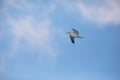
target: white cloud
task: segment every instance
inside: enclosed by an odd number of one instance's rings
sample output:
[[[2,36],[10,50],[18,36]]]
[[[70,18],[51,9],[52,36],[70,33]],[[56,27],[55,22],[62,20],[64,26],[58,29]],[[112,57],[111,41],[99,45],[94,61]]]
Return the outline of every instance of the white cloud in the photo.
[[[16,57],[16,56],[23,47],[24,44],[26,48],[27,47],[34,50],[31,51],[38,51],[39,53],[34,55],[38,55],[38,59],[40,54],[41,57],[40,58],[51,60],[55,60],[57,57],[59,52],[57,47],[56,46],[57,43],[55,42],[54,41],[57,35],[61,34],[61,32],[56,32],[55,30],[59,28],[52,26],[52,22],[50,18],[49,14],[55,10],[56,5],[54,3],[50,3],[52,4],[46,6],[42,6],[38,8],[38,5],[32,4],[29,5],[29,1],[25,0],[5,0],[3,10],[4,14],[6,17],[6,22],[9,27],[10,31],[10,34],[12,34],[13,38],[11,45],[11,50],[7,52],[9,52],[9,53],[6,58],[11,57]],[[14,19],[13,15],[9,14],[11,9],[11,7],[15,10],[25,11],[28,12],[23,15],[24,14],[19,14],[19,17],[15,18]],[[37,12],[40,13],[39,17],[41,18],[36,18],[36,15],[32,15]],[[38,9],[42,7],[43,8],[42,12]],[[36,8],[35,12],[31,12],[33,8],[34,9]],[[24,43],[21,43],[21,40],[24,40]],[[37,10],[39,11],[36,11]]]
[[[24,9],[31,8],[32,4],[31,6],[30,3],[28,4],[27,0],[5,0],[4,2],[6,7],[9,7],[7,6],[12,7],[18,9]]]
[[[13,50],[14,54],[19,47],[20,47],[20,40],[23,39],[25,40],[26,44],[31,46],[33,48],[37,48],[39,50],[43,51],[43,52],[48,54],[46,56],[52,57],[56,57],[57,55],[56,51],[58,50],[54,47],[54,42],[53,44],[52,40],[55,36],[55,35],[52,30],[51,23],[49,19],[47,19],[40,21],[35,20],[34,18],[30,16],[25,16],[27,17],[23,17],[17,20],[15,20],[11,18],[8,19],[9,24],[11,27],[11,32],[14,36],[13,45]]]
[[[104,0],[98,1],[100,0],[95,1],[97,0],[93,0],[86,2],[83,1],[85,0],[80,0],[70,1],[69,0],[61,2],[68,8],[72,8],[70,10],[72,9],[72,11],[77,10],[75,11],[79,11],[80,15],[82,14],[86,19],[90,20],[99,24],[120,24],[120,14],[119,16],[120,12],[120,1],[118,0]]]
[[[111,0],[106,0],[104,5],[96,6],[85,6],[84,3],[81,7],[80,5],[82,4],[78,4],[78,7],[80,11],[81,11],[83,15],[91,20],[102,24],[111,23],[116,24],[120,24],[120,14],[119,16],[120,12],[120,7],[118,3],[117,5],[117,1],[111,1],[113,0],[109,1]]]
[[[83,3],[79,3],[77,4],[78,6],[79,11],[80,9],[80,13],[81,11],[83,15],[91,20],[96,21],[96,22],[104,24],[105,23],[112,23],[119,24],[120,22],[120,14],[119,16],[120,12],[120,8],[119,3],[116,2],[118,1],[114,1],[110,0],[112,1],[106,0],[104,5],[96,6],[94,6],[90,5],[92,6],[87,6]]]

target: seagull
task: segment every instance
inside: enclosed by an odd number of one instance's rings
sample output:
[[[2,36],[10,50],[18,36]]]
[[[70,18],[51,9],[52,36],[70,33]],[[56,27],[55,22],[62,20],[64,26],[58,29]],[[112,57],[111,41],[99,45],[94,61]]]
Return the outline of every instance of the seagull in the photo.
[[[73,39],[78,38],[85,38],[80,36],[78,31],[76,29],[72,28],[73,32],[67,32],[67,35],[68,33],[73,44],[75,43],[75,40]]]

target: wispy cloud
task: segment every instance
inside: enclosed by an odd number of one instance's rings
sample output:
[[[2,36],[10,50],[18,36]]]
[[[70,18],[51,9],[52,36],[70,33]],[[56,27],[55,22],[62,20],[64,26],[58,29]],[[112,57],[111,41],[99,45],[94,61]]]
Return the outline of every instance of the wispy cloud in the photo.
[[[120,15],[120,9],[119,2],[118,1],[106,0],[104,5],[96,6],[85,6],[84,2],[83,4],[79,3],[78,4],[78,8],[80,11],[80,13],[81,11],[83,15],[91,20],[96,21],[96,22],[104,24],[105,23],[112,23],[119,24],[120,22],[120,18],[119,13]]]
[[[87,19],[91,21],[95,22],[99,24],[120,24],[120,14],[119,16],[120,12],[120,1],[118,0],[104,0],[98,1],[100,0],[95,1],[93,0],[86,2],[84,0],[80,0],[70,1],[69,0],[61,2],[64,3],[65,6],[70,6],[66,8],[71,8],[77,11],[79,11],[80,15],[81,14]]]
[[[33,47],[34,48],[40,49],[42,51],[49,54],[47,55],[50,56],[54,56],[54,58],[57,54],[56,53],[56,48],[54,48],[54,44],[52,42],[52,37],[53,39],[55,35],[54,34],[52,30],[51,23],[49,19],[47,19],[40,21],[35,20],[34,18],[30,16],[25,16],[27,17],[23,17],[17,20],[12,20],[11,18],[8,20],[9,24],[11,27],[11,32],[14,36],[13,45],[14,43],[13,47],[14,51],[13,49],[14,52],[18,46],[19,48],[20,44],[20,40],[23,39],[25,40],[26,44],[27,44]]]
[[[11,57],[17,57],[15,56],[19,53],[18,51],[22,50],[24,45],[29,48],[34,50],[31,51],[39,52],[36,54],[39,56],[43,55],[40,58],[52,60],[56,59],[58,55],[59,50],[58,49],[56,46],[57,43],[53,41],[55,41],[57,35],[62,33],[60,32],[58,28],[53,26],[52,20],[50,18],[50,13],[54,11],[56,6],[57,5],[52,3],[49,5],[44,5],[38,6],[37,4],[33,4],[26,0],[5,0],[3,5],[3,9],[2,10],[6,19],[6,23],[5,24],[10,27],[8,28],[12,38],[11,45],[12,43],[11,47],[8,52],[10,52],[9,53],[6,58]],[[0,57],[0,60],[1,64],[4,63],[3,60],[4,59]],[[24,13],[22,14],[18,13],[19,9],[21,13],[22,12]],[[15,10],[17,15],[13,15],[14,13],[13,12],[14,12]],[[39,16],[38,17],[34,14],[38,14],[39,12]],[[21,42],[23,39],[23,43]],[[13,14],[10,13],[12,12],[13,13]],[[43,11],[38,11],[41,10]],[[26,13],[23,12],[25,11]],[[57,30],[59,31],[54,31]],[[42,6],[42,10],[41,8]],[[0,36],[2,36],[1,34]],[[3,53],[2,55],[4,55]],[[5,34],[5,31],[4,32]]]
[[[31,6],[33,5],[30,5],[30,2],[29,4],[27,0],[4,0],[4,4],[5,2],[4,7],[5,8],[12,7],[18,9],[24,9],[33,8]]]

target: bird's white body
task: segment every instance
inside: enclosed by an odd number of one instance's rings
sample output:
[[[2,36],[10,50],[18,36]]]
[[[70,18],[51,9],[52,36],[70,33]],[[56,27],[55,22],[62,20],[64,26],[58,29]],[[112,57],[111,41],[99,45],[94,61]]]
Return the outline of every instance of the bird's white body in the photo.
[[[69,35],[75,38],[79,38],[80,36],[79,35],[74,33],[75,32],[70,32],[70,34]]]

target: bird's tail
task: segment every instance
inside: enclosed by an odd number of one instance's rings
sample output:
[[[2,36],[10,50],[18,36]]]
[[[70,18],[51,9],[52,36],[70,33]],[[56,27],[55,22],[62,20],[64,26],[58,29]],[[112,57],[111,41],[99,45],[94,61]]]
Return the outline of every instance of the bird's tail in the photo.
[[[79,38],[83,38],[85,37],[81,37]]]
[[[77,37],[79,38],[83,38],[85,37],[79,36]]]

